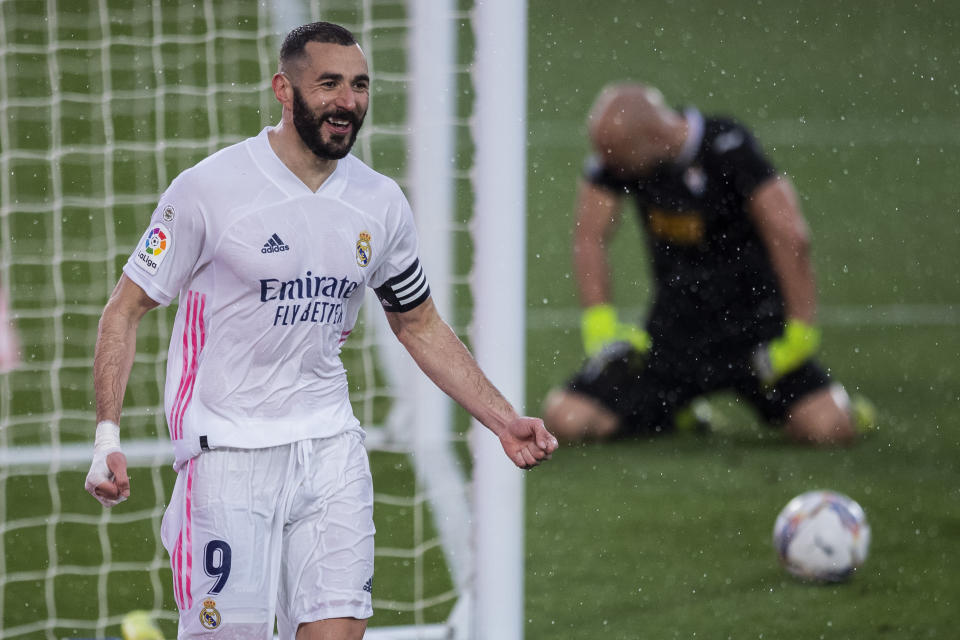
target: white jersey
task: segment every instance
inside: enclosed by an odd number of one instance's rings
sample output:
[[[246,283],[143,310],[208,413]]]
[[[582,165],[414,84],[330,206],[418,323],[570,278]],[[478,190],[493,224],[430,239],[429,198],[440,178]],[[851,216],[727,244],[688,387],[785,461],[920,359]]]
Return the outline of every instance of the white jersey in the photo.
[[[374,288],[386,310],[407,311],[429,298],[429,288],[419,263],[412,211],[397,184],[350,155],[338,161],[336,169],[314,193],[274,154],[267,137],[268,127],[257,136],[217,152],[177,177],[162,196],[144,236],[124,267],[124,273],[156,301],[165,306],[179,295],[179,304],[168,353],[165,393],[165,410],[178,468],[203,450],[217,447],[264,448],[309,438],[328,437],[360,426],[349,403],[346,372],[338,354],[355,324],[366,287]]]

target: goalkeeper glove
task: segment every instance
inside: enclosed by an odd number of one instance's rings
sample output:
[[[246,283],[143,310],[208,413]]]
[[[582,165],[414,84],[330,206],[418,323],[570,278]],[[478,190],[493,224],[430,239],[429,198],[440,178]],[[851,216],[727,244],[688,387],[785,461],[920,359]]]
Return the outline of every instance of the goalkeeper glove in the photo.
[[[581,319],[581,330],[584,348],[587,356],[593,356],[609,344],[617,342],[625,342],[641,353],[645,353],[650,349],[651,341],[649,334],[638,326],[620,322],[613,306],[608,304],[598,304],[587,308],[583,311]]]
[[[117,479],[107,460],[108,456],[114,453],[122,453],[119,440],[119,426],[112,422],[104,420],[98,424],[95,439],[93,460],[85,481],[85,489],[106,507],[113,507],[127,499],[130,492],[121,490],[115,499],[101,494],[97,491],[97,487],[104,483],[114,483]],[[122,472],[124,482],[127,482],[125,463]]]
[[[821,333],[819,329],[800,320],[794,318],[787,320],[783,334],[779,337],[762,346],[754,355],[754,368],[761,381],[767,385],[771,385],[787,374],[793,371],[815,354],[819,348],[821,339]]]

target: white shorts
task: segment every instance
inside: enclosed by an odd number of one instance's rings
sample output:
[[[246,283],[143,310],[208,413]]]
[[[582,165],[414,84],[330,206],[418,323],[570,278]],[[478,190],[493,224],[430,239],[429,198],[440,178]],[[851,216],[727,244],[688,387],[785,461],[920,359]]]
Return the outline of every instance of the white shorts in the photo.
[[[293,639],[300,623],[338,617],[369,618],[372,614],[371,596],[374,554],[373,495],[372,482],[362,432],[350,431],[332,438],[307,440],[265,449],[214,449],[192,459],[181,469],[161,526],[161,539],[171,558],[175,597],[180,613],[178,638],[273,638],[275,615],[281,640]]]

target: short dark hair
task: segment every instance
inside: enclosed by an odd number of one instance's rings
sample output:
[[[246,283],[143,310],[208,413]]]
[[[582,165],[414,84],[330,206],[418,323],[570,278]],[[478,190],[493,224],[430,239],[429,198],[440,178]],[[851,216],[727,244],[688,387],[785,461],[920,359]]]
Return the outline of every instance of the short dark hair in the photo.
[[[307,42],[331,43],[346,46],[356,45],[357,41],[349,30],[337,24],[322,21],[303,25],[295,28],[288,33],[283,42],[280,51],[280,64],[281,68],[294,60],[303,56]]]

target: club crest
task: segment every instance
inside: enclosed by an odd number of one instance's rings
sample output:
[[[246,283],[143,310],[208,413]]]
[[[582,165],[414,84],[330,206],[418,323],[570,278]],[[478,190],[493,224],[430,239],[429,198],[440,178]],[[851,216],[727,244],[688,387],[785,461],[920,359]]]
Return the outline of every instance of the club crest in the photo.
[[[362,267],[368,266],[372,258],[372,251],[371,236],[368,232],[364,231],[359,234],[359,235],[356,245],[356,257],[358,265]]]
[[[212,599],[208,599],[203,601],[203,607],[200,612],[199,616],[202,626],[207,629],[215,629],[219,627],[221,623],[221,616],[219,612],[215,607],[217,603]]]

